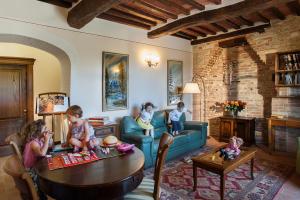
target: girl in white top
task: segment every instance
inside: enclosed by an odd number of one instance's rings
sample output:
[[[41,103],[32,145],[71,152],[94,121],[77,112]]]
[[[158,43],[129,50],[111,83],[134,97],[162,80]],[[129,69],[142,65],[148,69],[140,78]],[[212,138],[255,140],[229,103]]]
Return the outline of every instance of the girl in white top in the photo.
[[[145,135],[148,136],[150,135],[153,139],[154,137],[154,128],[151,124],[150,122],[151,122],[153,115],[154,112],[153,111],[154,105],[152,103],[148,102],[142,106],[142,113],[141,111],[139,118],[138,116],[137,122],[141,128],[143,128],[145,131]]]
[[[187,112],[192,113],[192,112],[184,107],[184,103],[183,102],[179,102],[177,105],[177,108],[170,112],[169,115],[169,120],[171,121],[172,127],[172,133],[174,136],[179,134],[179,132],[182,128],[181,129],[181,125],[179,121],[180,121],[180,118],[184,112]]]

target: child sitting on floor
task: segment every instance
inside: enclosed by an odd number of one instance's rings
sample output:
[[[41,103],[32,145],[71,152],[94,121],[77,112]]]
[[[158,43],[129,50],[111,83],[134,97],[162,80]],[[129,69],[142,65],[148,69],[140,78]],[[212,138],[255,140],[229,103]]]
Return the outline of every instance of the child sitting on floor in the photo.
[[[145,130],[145,135],[148,136],[150,135],[153,139],[154,137],[154,129],[150,122],[151,122],[153,115],[154,112],[153,111],[154,105],[152,103],[148,102],[142,106],[142,111],[137,119],[137,124],[138,122],[139,126]]]
[[[186,112],[193,113],[190,110],[186,109],[184,104],[183,102],[179,102],[177,105],[177,108],[170,112],[169,115],[169,121],[171,121],[172,127],[172,135],[174,135],[174,136],[178,135],[180,130],[181,130],[180,118],[184,112]]]
[[[64,145],[66,145],[70,144],[74,146],[74,152],[79,152],[80,150],[84,151],[95,148],[99,145],[99,142],[96,137],[95,137],[93,128],[88,124],[88,121],[81,119],[83,112],[80,106],[76,105],[74,105],[70,107],[66,111],[69,122],[70,120],[69,130],[67,136],[67,144]]]

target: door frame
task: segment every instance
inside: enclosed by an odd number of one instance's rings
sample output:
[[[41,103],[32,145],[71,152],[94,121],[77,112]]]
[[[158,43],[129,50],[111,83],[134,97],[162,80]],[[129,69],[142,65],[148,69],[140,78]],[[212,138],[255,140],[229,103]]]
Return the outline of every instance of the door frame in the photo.
[[[17,65],[25,65],[26,67],[26,88],[27,108],[27,121],[26,123],[34,120],[34,108],[33,85],[33,67],[35,60],[36,59],[31,58],[11,57],[6,57],[0,56],[0,64]]]

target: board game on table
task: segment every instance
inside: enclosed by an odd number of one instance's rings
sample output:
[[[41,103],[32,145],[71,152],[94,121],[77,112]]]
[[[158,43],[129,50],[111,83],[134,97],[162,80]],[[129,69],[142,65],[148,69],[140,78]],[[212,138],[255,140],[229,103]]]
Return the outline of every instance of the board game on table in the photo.
[[[111,148],[109,152],[110,153],[105,153],[102,151],[98,150],[94,152],[94,151],[81,152],[77,153],[64,152],[58,153],[53,154],[52,156],[47,158],[48,166],[49,170],[52,170],[64,168],[88,163],[103,159],[112,158],[112,157],[121,156],[125,154],[120,152],[116,149],[115,148]]]

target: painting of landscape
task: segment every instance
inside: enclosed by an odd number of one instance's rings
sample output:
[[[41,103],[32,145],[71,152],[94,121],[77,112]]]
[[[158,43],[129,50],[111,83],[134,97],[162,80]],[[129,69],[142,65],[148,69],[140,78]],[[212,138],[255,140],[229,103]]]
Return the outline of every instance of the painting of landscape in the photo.
[[[103,84],[102,82],[103,88],[103,111],[107,111],[127,109],[128,105],[128,74],[129,56],[127,55],[107,52],[103,52]]]

